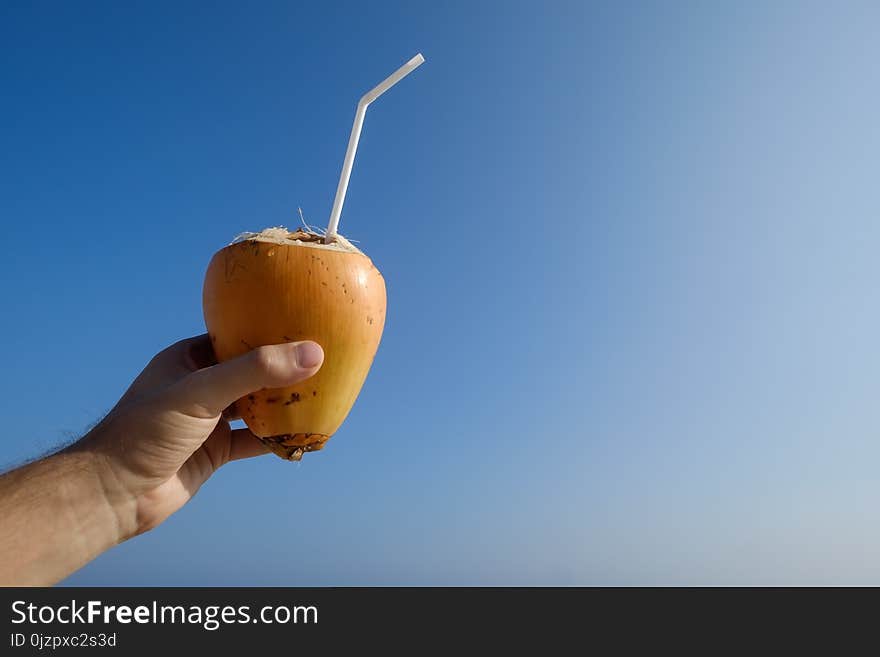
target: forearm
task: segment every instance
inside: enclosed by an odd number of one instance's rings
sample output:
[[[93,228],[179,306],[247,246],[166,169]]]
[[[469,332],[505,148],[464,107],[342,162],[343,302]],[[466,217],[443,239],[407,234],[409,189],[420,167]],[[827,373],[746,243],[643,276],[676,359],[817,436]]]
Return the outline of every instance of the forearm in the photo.
[[[56,583],[129,535],[133,528],[123,527],[118,507],[124,503],[114,492],[112,480],[108,481],[108,470],[102,467],[99,457],[87,450],[74,447],[0,476],[0,585],[48,585]]]

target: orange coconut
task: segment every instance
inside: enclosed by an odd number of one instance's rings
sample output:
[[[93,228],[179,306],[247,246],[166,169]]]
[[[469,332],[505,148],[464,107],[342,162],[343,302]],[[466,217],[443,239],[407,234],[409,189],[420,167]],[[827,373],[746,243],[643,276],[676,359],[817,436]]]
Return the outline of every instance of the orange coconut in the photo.
[[[205,277],[203,296],[204,318],[219,362],[239,356],[258,346],[310,339],[322,345],[326,358],[317,375],[297,385],[254,392],[236,402],[237,411],[252,432],[280,457],[298,461],[304,452],[320,450],[346,418],[362,388],[381,339],[386,311],[386,291],[383,277],[368,257],[339,235],[332,244],[324,244],[322,237],[306,232],[275,228],[256,233],[247,233],[213,255]]]

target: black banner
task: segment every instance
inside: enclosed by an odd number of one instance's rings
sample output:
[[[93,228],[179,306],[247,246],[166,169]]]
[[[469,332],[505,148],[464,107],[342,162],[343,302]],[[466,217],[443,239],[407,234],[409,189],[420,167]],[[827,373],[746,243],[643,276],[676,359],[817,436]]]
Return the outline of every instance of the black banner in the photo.
[[[830,628],[833,620],[845,620],[847,634],[840,637],[854,639],[856,631],[873,627],[875,590],[861,589],[794,589],[512,588],[65,588],[43,589],[1,589],[4,634],[0,639],[0,655],[71,653],[144,654],[190,649],[252,652],[318,650],[358,647],[370,650],[393,647],[416,653],[477,645],[537,649],[540,655],[559,652],[563,647],[582,648],[610,641],[618,648],[645,644],[695,643],[711,649],[725,646],[766,647],[772,635],[786,645]]]

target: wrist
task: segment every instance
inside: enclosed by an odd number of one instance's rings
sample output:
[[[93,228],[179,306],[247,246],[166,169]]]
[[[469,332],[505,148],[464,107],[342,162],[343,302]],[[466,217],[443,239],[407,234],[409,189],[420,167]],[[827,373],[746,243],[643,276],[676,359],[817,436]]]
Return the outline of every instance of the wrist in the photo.
[[[110,543],[107,547],[120,543],[139,533],[138,529],[136,496],[131,492],[122,479],[119,469],[112,457],[99,447],[100,442],[92,433],[64,451],[79,455],[83,460],[97,504],[97,511],[101,517],[106,541]]]
[[[29,464],[0,477],[0,516],[3,520],[4,530],[0,536],[0,585],[46,585],[56,583],[123,539],[131,526],[126,520],[123,499],[108,477],[106,469],[94,452],[76,445],[49,457]]]

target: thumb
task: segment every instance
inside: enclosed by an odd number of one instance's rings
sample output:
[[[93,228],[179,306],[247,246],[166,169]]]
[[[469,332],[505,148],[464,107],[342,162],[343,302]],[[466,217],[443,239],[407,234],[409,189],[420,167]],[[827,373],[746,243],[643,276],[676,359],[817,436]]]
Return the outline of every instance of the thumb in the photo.
[[[193,372],[171,387],[168,392],[172,397],[176,408],[188,414],[203,417],[219,416],[222,410],[238,399],[256,390],[281,387],[291,385],[313,376],[321,367],[324,357],[323,349],[316,342],[303,341],[258,347],[239,357]]]

